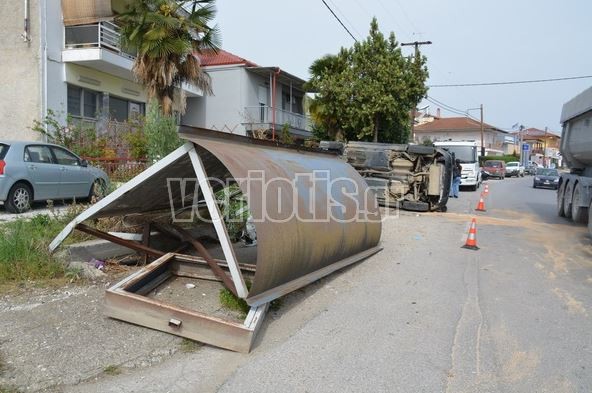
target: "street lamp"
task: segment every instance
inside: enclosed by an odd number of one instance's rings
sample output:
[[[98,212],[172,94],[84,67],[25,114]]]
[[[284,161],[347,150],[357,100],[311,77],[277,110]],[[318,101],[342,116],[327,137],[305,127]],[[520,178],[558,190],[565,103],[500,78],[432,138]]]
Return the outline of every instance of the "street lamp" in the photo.
[[[484,135],[483,111],[483,104],[481,104],[480,107],[476,108],[468,108],[466,112],[468,113],[471,110],[480,110],[480,126],[481,146],[481,156],[483,157],[485,156]]]

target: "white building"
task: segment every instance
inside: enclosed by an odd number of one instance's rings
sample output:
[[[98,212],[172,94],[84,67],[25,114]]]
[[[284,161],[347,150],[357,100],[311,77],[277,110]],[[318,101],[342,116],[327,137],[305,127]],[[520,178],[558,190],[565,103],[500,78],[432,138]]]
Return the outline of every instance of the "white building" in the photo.
[[[312,135],[310,119],[304,113],[304,80],[290,74],[278,67],[261,67],[253,62],[220,49],[217,54],[211,52],[201,56],[202,66],[211,77],[214,94],[210,96],[196,97],[187,100],[187,110],[182,119],[183,124],[201,127],[243,135],[249,135],[257,131],[265,132],[269,136],[275,133],[277,137],[286,125],[293,137],[301,140]]]

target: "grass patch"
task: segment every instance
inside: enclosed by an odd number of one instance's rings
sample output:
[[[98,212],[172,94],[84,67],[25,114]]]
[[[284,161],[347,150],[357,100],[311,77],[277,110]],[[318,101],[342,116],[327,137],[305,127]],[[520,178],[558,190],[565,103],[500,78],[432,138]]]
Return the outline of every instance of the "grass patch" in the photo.
[[[48,280],[70,282],[80,280],[80,272],[66,268],[48,249],[49,244],[70,221],[89,206],[74,203],[64,212],[57,214],[53,212],[53,204],[48,204],[51,214],[40,214],[28,219],[23,218],[0,224],[0,293],[9,290],[15,286],[25,286],[32,281],[46,285]],[[94,225],[101,230],[116,230],[121,223],[114,219],[107,218],[95,220]],[[94,237],[75,230],[63,244],[70,244],[90,239]]]
[[[180,348],[181,352],[186,353],[190,353],[195,352],[200,348],[204,345],[203,344],[199,342],[191,340],[184,338],[180,344]]]
[[[250,307],[245,300],[237,297],[229,290],[226,287],[220,290],[219,296],[219,300],[222,306],[228,309],[239,312],[241,313],[241,317],[246,317],[250,309]],[[272,301],[269,306],[270,311],[276,311],[280,309],[282,305],[282,301],[281,298]],[[251,288],[251,281],[246,281],[247,290]]]
[[[17,389],[12,387],[0,386],[0,393],[20,393],[23,392]]]
[[[103,371],[105,374],[113,376],[121,374],[122,370],[118,367],[120,366],[113,365],[109,365],[105,367]]]
[[[63,276],[65,272],[63,264],[57,262],[47,248],[49,243],[61,230],[64,226],[62,220],[46,215],[38,215],[29,220],[21,219],[0,225],[0,283],[13,282],[22,282],[30,280],[57,278]]]
[[[237,297],[229,290],[226,288],[221,288],[219,295],[219,299],[222,306],[230,310],[236,311],[246,316],[250,308],[250,307],[245,300]]]

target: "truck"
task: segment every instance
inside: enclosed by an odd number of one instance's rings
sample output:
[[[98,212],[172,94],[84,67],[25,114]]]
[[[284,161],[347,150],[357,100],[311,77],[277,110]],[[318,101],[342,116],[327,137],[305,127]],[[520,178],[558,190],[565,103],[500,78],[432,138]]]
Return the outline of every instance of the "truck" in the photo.
[[[461,177],[461,187],[466,187],[475,192],[480,187],[482,180],[477,151],[478,151],[478,146],[476,141],[438,141],[433,143],[437,148],[446,150],[453,155],[455,159],[459,159],[462,168]]]
[[[366,142],[350,142],[346,143],[331,141],[321,141],[319,147],[324,150],[329,150],[341,155],[365,180],[369,187],[375,191],[378,203],[382,206],[422,212],[433,211],[445,211],[451,186],[453,167],[452,155],[439,147],[408,144],[397,144]]]
[[[559,187],[557,193],[557,215],[581,224],[588,224],[588,229],[592,236],[592,108],[592,86],[564,104],[562,109],[560,121],[562,125],[562,133],[560,151],[563,161],[569,167],[569,173],[561,173],[559,181]]]

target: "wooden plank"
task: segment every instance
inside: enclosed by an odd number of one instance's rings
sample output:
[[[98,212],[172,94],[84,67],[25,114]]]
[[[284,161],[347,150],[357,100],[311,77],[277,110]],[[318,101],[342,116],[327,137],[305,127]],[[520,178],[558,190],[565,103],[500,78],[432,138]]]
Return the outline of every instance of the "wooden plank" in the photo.
[[[142,236],[142,245],[149,247],[150,245],[151,229],[151,225],[149,222],[144,224]],[[149,260],[149,254],[146,252],[144,252],[142,258],[143,265],[147,264]]]
[[[232,280],[236,288],[237,295],[242,298],[248,297],[248,291],[240,270],[236,256],[221,214],[214,195],[202,162],[194,146],[188,153],[197,176],[198,183],[202,191],[220,243],[231,274]]]

